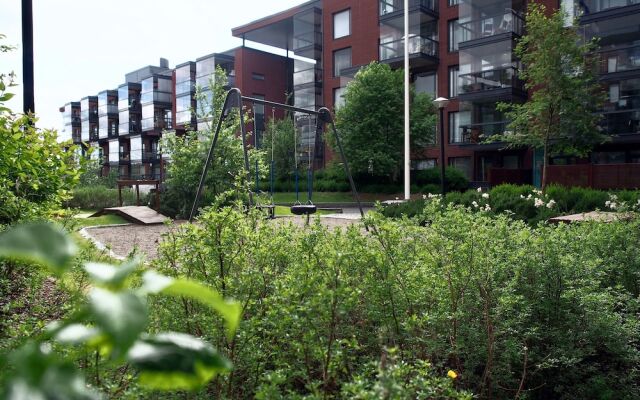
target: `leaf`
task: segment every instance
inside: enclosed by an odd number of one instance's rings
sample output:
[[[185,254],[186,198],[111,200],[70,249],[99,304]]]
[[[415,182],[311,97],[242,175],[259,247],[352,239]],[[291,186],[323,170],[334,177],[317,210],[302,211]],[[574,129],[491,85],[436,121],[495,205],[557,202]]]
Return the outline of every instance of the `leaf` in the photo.
[[[178,333],[164,333],[154,336],[149,336],[136,342],[134,346],[128,352],[127,359],[132,365],[140,370],[139,380],[141,384],[154,389],[168,390],[179,389],[196,389],[202,387],[218,373],[228,371],[231,367],[231,363],[214,349],[209,343],[189,335]]]
[[[117,289],[121,288],[126,280],[135,270],[140,264],[140,260],[136,258],[124,263],[117,267],[113,265],[100,263],[89,262],[84,265],[85,270],[96,284],[113,289]]]
[[[11,363],[15,368],[15,375],[8,383],[2,398],[9,400],[55,399],[88,400],[101,399],[100,395],[90,390],[85,382],[84,377],[77,372],[73,364],[62,361],[38,344],[30,343],[13,354],[11,358]]]
[[[95,288],[90,291],[89,297],[91,310],[95,318],[96,324],[108,335],[112,342],[114,350],[113,356],[117,358],[124,354],[137,339],[140,333],[145,329],[148,317],[146,306],[138,295],[131,292],[122,292],[116,293],[99,288]]]
[[[63,328],[55,334],[55,339],[59,342],[65,344],[81,344],[93,339],[98,336],[100,332],[97,328],[93,327],[89,327],[81,324],[72,324]]]
[[[153,271],[148,271],[143,276],[143,292],[156,294],[160,293],[171,296],[179,297],[181,296],[193,299],[213,309],[222,315],[225,320],[225,324],[229,337],[233,335],[239,323],[241,315],[241,308],[240,304],[230,301],[225,301],[223,297],[215,291],[197,282],[185,279],[174,279],[157,273]]]
[[[14,258],[26,261],[39,263],[46,266],[59,276],[66,271],[69,265],[70,260],[74,257],[77,252],[77,246],[63,230],[53,224],[43,223],[35,223],[18,226],[5,232],[0,235],[0,258]]]

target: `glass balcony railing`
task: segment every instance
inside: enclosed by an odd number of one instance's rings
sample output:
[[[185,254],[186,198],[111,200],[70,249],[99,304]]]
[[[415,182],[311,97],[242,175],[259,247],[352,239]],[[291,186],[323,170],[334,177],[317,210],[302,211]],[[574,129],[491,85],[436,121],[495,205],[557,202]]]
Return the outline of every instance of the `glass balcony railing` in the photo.
[[[404,0],[379,0],[379,15],[382,16],[396,12],[404,10]],[[426,8],[433,11],[437,11],[437,2],[434,0],[409,0],[409,8],[418,6]]]
[[[100,116],[101,116],[109,114],[117,114],[118,112],[118,108],[117,104],[108,104],[106,105],[102,105],[98,108],[98,112]]]
[[[608,112],[630,110],[640,110],[640,95],[630,95],[626,96],[621,94],[615,101],[608,100],[610,101],[605,102],[603,109],[604,113]]]
[[[159,102],[170,103],[171,101],[171,93],[163,92],[158,92],[155,91],[151,92],[141,93],[141,103]]]
[[[480,144],[492,136],[499,134],[507,133],[507,126],[509,122],[505,121],[498,122],[484,123],[461,125],[458,132],[454,132],[451,138],[451,143],[466,144]]]
[[[631,46],[617,49],[604,50],[600,52],[600,73],[602,74],[619,72],[640,69],[640,45]]]
[[[422,54],[434,57],[438,57],[438,42],[429,38],[418,36],[409,37],[409,52],[411,55]],[[401,57],[404,55],[404,39],[393,41],[380,44],[380,60],[383,61]]]
[[[141,123],[142,127],[142,131],[147,131],[157,129],[173,129],[173,122],[171,118],[160,119],[152,118],[145,118],[147,119],[142,119]]]
[[[605,113],[600,123],[600,125],[605,133],[612,135],[637,134],[640,134],[640,109],[618,112]]]
[[[624,7],[629,5],[640,4],[640,0],[580,0],[580,6],[585,14],[589,14],[598,12],[613,8]]]
[[[176,84],[175,91],[176,96],[178,96],[195,92],[195,82],[193,81],[184,81],[182,82],[177,82]]]
[[[507,11],[504,13],[465,22],[459,24],[460,28],[461,36],[460,42],[473,40],[505,33],[513,33],[520,36],[524,35],[524,18],[519,14],[513,11]]]
[[[119,125],[119,134],[121,135],[136,134],[141,132],[140,128],[140,124],[139,124],[135,122],[127,122],[129,123],[124,123]]]
[[[322,82],[323,78],[323,70],[316,68],[307,69],[293,73],[293,82],[294,86],[302,85],[311,83]]]
[[[459,94],[467,94],[506,88],[512,88],[524,90],[524,84],[521,80],[517,78],[517,70],[513,67],[508,67],[459,75]]]
[[[322,36],[321,32],[315,31],[312,31],[300,34],[293,37],[293,52],[310,46],[319,45],[322,43]]]
[[[156,151],[145,151],[144,153],[143,151],[142,161],[145,162],[154,162],[159,161],[160,157],[160,154]]]

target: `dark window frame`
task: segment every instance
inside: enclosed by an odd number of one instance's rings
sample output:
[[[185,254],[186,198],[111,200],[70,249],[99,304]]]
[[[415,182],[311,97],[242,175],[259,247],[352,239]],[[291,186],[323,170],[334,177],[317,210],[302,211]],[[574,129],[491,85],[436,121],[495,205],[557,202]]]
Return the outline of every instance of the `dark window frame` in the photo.
[[[349,66],[344,68],[349,68],[353,66],[353,59],[352,48],[353,47],[350,46],[342,48],[334,50],[333,49],[332,56],[333,78],[337,78],[341,76],[340,73],[336,74],[336,54],[343,51],[348,50],[349,50],[349,55],[350,61]]]
[[[344,9],[340,11],[338,11],[332,14],[332,38],[333,40],[337,40],[349,37],[351,36],[353,32],[352,25],[352,10],[350,7]],[[335,28],[335,19],[336,15],[340,14],[345,12],[349,12],[349,25],[348,34],[338,37],[336,37]]]

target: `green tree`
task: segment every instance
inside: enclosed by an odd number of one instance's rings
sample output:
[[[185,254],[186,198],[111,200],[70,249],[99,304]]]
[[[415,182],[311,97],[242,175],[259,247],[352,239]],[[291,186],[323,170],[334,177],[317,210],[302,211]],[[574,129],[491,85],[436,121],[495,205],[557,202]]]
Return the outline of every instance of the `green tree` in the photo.
[[[388,178],[392,181],[397,181],[403,168],[404,106],[403,69],[393,70],[387,65],[374,62],[356,73],[355,79],[348,84],[344,98],[346,103],[337,110],[337,125],[342,137],[345,152],[355,174],[366,174],[371,176]],[[433,142],[436,123],[436,110],[429,95],[416,93],[412,86],[411,93],[411,134],[412,148],[421,147]]]
[[[597,112],[602,106],[603,94],[595,76],[594,58],[590,53],[594,50],[595,42],[584,43],[576,29],[564,27],[564,15],[560,10],[549,16],[544,5],[534,3],[529,6],[526,18],[527,24],[527,34],[521,38],[515,49],[515,55],[522,61],[523,67],[518,75],[525,83],[525,88],[533,92],[528,101],[523,104],[500,103],[498,109],[506,112],[507,119],[511,121],[509,125],[509,132],[494,138],[494,140],[503,140],[511,146],[530,146],[543,149],[544,155],[542,181],[543,191],[546,186],[548,158],[557,154],[584,156],[595,144],[603,142],[606,138],[599,131],[597,124],[599,119]]]
[[[188,216],[196,193],[204,164],[215,132],[215,128],[223,108],[226,93],[227,77],[225,71],[218,67],[210,79],[210,91],[197,90],[198,108],[196,112],[198,119],[205,121],[206,128],[195,131],[192,126],[184,136],[178,136],[170,132],[165,132],[161,143],[163,154],[168,160],[166,184],[167,186],[162,203],[163,211],[171,215]],[[242,141],[238,134],[240,123],[238,113],[234,111],[229,114],[220,132],[213,160],[205,184],[202,206],[211,204],[215,196],[233,188],[237,181],[246,181],[247,174],[244,167]],[[259,150],[249,149],[251,165],[255,165],[253,160],[261,158]],[[261,164],[260,169],[263,174],[265,169]]]
[[[290,176],[291,172],[295,169],[295,144],[300,135],[296,132],[293,119],[288,114],[285,118],[277,120],[269,120],[267,127],[263,147],[265,154],[265,160],[268,165],[273,158],[274,163],[275,179],[283,180]]]
[[[0,224],[9,224],[17,221],[39,217],[59,207],[64,199],[69,197],[71,189],[78,183],[84,159],[76,156],[78,148],[70,143],[59,143],[56,131],[36,128],[36,116],[13,113],[5,104],[15,95],[6,91],[15,86],[13,73],[0,74]],[[0,44],[0,53],[9,52],[12,47]],[[0,40],[5,37],[0,34]]]

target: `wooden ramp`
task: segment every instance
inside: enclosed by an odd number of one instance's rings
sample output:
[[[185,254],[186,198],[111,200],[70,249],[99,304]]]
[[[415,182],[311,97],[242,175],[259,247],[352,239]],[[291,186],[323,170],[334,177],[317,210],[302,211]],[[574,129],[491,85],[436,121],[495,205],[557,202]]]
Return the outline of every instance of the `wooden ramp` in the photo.
[[[594,212],[583,213],[557,217],[549,219],[548,222],[553,223],[574,223],[588,221],[592,221],[605,223],[609,223],[622,220],[630,220],[634,218],[634,215],[630,213],[618,213],[612,212],[592,211]]]
[[[127,206],[123,207],[106,208],[92,215],[91,217],[95,217],[107,214],[116,214],[133,223],[144,225],[161,224],[169,220],[169,218],[146,206]]]

